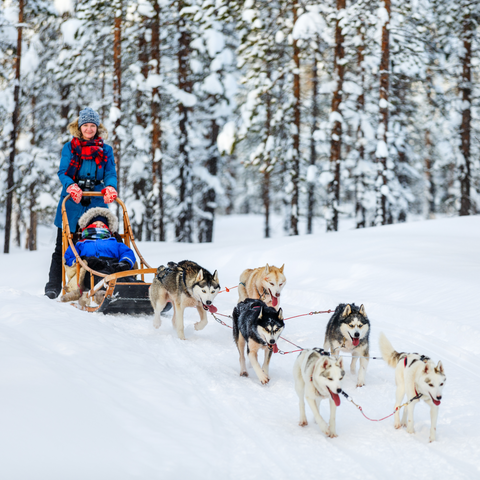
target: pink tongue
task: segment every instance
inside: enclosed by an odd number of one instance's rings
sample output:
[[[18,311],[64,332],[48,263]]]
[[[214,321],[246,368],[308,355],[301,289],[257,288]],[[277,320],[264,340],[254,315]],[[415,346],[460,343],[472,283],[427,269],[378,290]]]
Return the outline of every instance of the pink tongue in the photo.
[[[276,343],[275,343],[272,348],[272,349],[274,353],[278,353],[278,347]]]
[[[218,312],[217,311],[217,309],[214,305],[210,305],[208,308],[209,312],[214,313]]]
[[[340,399],[339,395],[334,393],[330,391],[330,388],[329,391],[331,395],[332,399],[333,399],[336,406],[339,406],[341,402],[340,403]]]
[[[352,339],[353,346],[358,346],[360,340],[359,338],[356,338]]]
[[[273,307],[277,306],[278,302],[278,301],[277,297],[272,295],[272,305]]]
[[[436,406],[440,405],[441,402],[432,398],[433,401]]]

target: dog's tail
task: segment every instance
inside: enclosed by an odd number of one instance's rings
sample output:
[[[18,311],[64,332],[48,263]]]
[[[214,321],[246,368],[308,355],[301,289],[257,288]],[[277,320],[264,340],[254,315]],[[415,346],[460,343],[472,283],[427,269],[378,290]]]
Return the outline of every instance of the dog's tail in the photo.
[[[394,350],[394,349],[390,342],[385,335],[381,332],[379,336],[379,344],[383,359],[387,362],[389,366],[395,368],[400,358],[401,354]]]

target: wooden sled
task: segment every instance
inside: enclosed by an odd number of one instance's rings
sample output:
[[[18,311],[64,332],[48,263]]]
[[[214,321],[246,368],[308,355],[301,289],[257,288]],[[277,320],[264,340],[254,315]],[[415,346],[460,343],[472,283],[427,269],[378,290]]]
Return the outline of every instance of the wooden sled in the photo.
[[[68,194],[62,204],[62,222],[63,226],[62,261],[68,247],[70,246],[76,258],[76,279],[80,278],[81,267],[99,277],[103,279],[94,285],[93,275],[90,275],[90,289],[86,292],[87,305],[71,303],[78,308],[90,312],[100,312],[106,314],[122,313],[127,314],[154,314],[149,298],[149,288],[151,283],[145,283],[145,274],[156,274],[156,268],[151,268],[140,253],[136,244],[125,205],[118,197],[116,201],[121,207],[123,211],[123,232],[118,234],[126,245],[134,250],[140,268],[111,274],[101,273],[90,268],[79,256],[73,241],[74,236],[70,230],[66,209],[66,201],[71,198]],[[106,287],[106,292],[101,303],[96,304],[93,299],[96,292]],[[66,273],[64,260],[62,262],[62,286],[63,294],[66,294]],[[101,192],[83,192],[84,197],[102,196]],[[135,277],[139,275],[141,279],[134,282],[122,281],[123,277]],[[121,222],[119,218],[119,228]]]

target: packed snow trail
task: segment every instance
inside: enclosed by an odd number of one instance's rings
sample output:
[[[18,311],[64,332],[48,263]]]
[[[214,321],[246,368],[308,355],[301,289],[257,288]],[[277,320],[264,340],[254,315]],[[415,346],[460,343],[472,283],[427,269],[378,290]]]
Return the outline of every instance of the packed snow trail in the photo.
[[[208,327],[197,333],[193,327],[199,316],[194,309],[186,309],[186,342],[177,338],[168,313],[158,331],[151,326],[153,317],[89,314],[42,296],[51,250],[47,236],[37,252],[17,251],[0,257],[4,277],[0,287],[0,452],[0,478],[19,480],[166,478],[286,479],[331,476],[359,479],[401,478],[474,479],[480,475],[478,399],[480,395],[478,339],[480,331],[478,316],[480,217],[458,218],[318,235],[261,240],[261,219],[236,217],[237,230],[258,238],[232,239],[232,227],[220,227],[214,244],[142,243],[139,249],[152,266],[190,258],[211,271],[218,269],[222,288],[236,285],[242,269],[268,264],[285,265],[287,280],[280,302],[286,317],[333,308],[339,303],[364,304],[371,323],[371,356],[379,356],[378,335],[382,330],[397,350],[418,352],[443,362],[447,378],[437,426],[437,441],[429,444],[430,409],[421,401],[415,410],[415,434],[393,429],[393,419],[371,423],[345,398],[337,410],[337,439],[328,439],[321,433],[307,406],[308,427],[298,427],[298,402],[291,373],[297,353],[272,357],[270,383],[262,387],[250,366],[248,378],[240,377],[238,357],[231,330],[217,323],[210,314]],[[394,371],[381,360],[370,360],[364,388],[355,388],[356,377],[349,373],[350,358],[345,358],[346,374],[344,389],[371,419],[381,418],[393,412],[395,392]],[[322,347],[329,313],[287,320],[283,337],[303,347]],[[239,295],[234,290],[218,295],[215,303],[220,313],[230,315]],[[321,402],[321,415],[328,420],[328,402]],[[295,347],[279,341],[280,350],[289,351]]]

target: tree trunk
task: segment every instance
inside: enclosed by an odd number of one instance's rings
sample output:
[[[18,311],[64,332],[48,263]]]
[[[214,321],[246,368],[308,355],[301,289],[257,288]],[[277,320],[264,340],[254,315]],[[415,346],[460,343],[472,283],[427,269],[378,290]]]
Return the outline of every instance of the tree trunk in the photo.
[[[362,21],[356,33],[360,36],[361,41],[357,49],[357,65],[360,73],[361,93],[357,99],[357,111],[359,118],[359,122],[356,134],[356,146],[358,154],[357,165],[357,169],[362,170],[365,159],[365,142],[362,124],[362,119],[364,118],[365,98],[365,72],[364,63],[365,35],[365,23]],[[363,170],[355,177],[355,202],[356,228],[366,228],[366,211],[363,200],[363,196],[365,191],[364,176]]]
[[[327,231],[338,231],[338,208],[340,201],[340,170],[342,139],[342,124],[340,120],[341,112],[340,106],[341,106],[343,92],[344,68],[343,62],[344,54],[344,38],[340,24],[339,12],[345,8],[346,4],[346,0],[337,0],[337,15],[335,31],[335,46],[334,71],[336,82],[336,87],[333,94],[331,111],[333,118],[333,123],[331,135],[331,145],[330,160],[331,170],[333,174],[333,180],[329,186],[329,196],[330,218],[327,219]]]
[[[178,215],[175,228],[175,234],[177,242],[192,242],[192,227],[193,209],[191,168],[189,154],[188,119],[191,108],[180,102],[178,106],[180,119],[179,124],[179,144],[180,184],[179,198],[180,202]],[[178,0],[178,9],[179,17],[177,26],[179,35],[179,46],[177,55],[178,63],[178,89],[191,94],[193,89],[189,65],[190,49],[190,43],[191,39],[186,25],[185,18],[179,14],[186,5],[184,1]]]
[[[213,242],[214,218],[216,197],[216,193],[213,188],[209,188],[204,194],[202,201],[203,206],[203,210],[208,216],[208,218],[202,218],[199,223],[198,241],[201,243],[209,242]],[[218,158],[217,139],[219,132],[219,127],[215,119],[211,121],[209,156],[206,167],[210,175],[217,176],[218,172]]]
[[[19,17],[17,31],[17,47],[15,67],[14,103],[14,109],[12,117],[11,148],[8,167],[7,176],[6,214],[4,244],[4,253],[9,253],[11,229],[13,195],[14,185],[14,169],[16,150],[16,143],[20,109],[20,79],[22,36],[22,30],[24,7],[24,0],[19,0]]]
[[[470,215],[472,209],[470,192],[471,174],[471,162],[470,158],[471,136],[471,107],[472,75],[471,71],[472,53],[472,23],[470,13],[468,13],[464,16],[463,23],[463,36],[464,56],[462,59],[462,81],[461,88],[463,104],[462,120],[460,129],[461,143],[461,150],[463,157],[463,163],[460,167],[460,183],[461,195],[459,216]]]
[[[118,129],[121,124],[121,105],[122,101],[121,94],[122,82],[121,59],[122,24],[123,14],[123,4],[122,0],[118,0],[115,9],[113,55],[114,68],[113,87],[113,105],[116,107],[118,116],[114,124],[113,131],[113,148],[116,165],[118,184],[117,192],[120,197],[120,194],[122,182],[121,167],[121,140],[118,133]]]
[[[431,152],[432,154],[432,146],[430,132],[427,128],[425,135],[425,142],[426,150],[425,167],[426,181],[428,189],[428,218],[435,218],[436,209],[435,204],[435,197],[436,193],[435,184],[433,176],[433,162]]]
[[[293,151],[293,156],[291,162],[290,177],[293,187],[291,200],[290,223],[289,235],[299,235],[299,230],[298,226],[299,218],[299,191],[300,169],[300,107],[301,103],[300,92],[300,51],[297,40],[293,39],[293,60],[295,67],[293,77],[293,87],[294,105],[293,114],[294,118]],[[297,4],[293,3],[293,23],[296,23],[298,17]]]
[[[163,167],[161,147],[161,138],[162,134],[161,129],[160,104],[160,95],[158,87],[152,89],[152,102],[151,106],[152,122],[152,155],[153,179],[154,189],[158,191],[157,205],[158,211],[158,228],[160,241],[165,241],[164,210],[163,177]],[[160,40],[159,36],[160,24],[160,6],[157,0],[154,4],[155,14],[152,26],[152,60],[154,60],[154,73],[160,75]]]
[[[388,14],[388,19],[385,23],[382,28],[381,62],[380,63],[380,100],[379,105],[380,117],[380,123],[378,131],[378,140],[379,144],[383,142],[383,148],[381,148],[380,153],[377,157],[377,195],[376,216],[375,225],[385,225],[388,223],[389,215],[386,192],[388,180],[387,175],[387,151],[388,147],[387,138],[389,112],[388,108],[389,92],[389,69],[390,65],[389,52],[389,29],[391,10],[391,0],[384,0],[385,8]]]
[[[314,135],[317,128],[318,114],[318,71],[316,49],[313,53],[312,78],[312,119],[311,124],[310,147],[310,164],[313,169],[316,164],[316,145]],[[315,202],[315,183],[313,180],[309,182],[308,189],[307,212],[307,233],[309,234],[313,233],[313,222]],[[317,39],[317,45],[318,43],[318,37]]]

